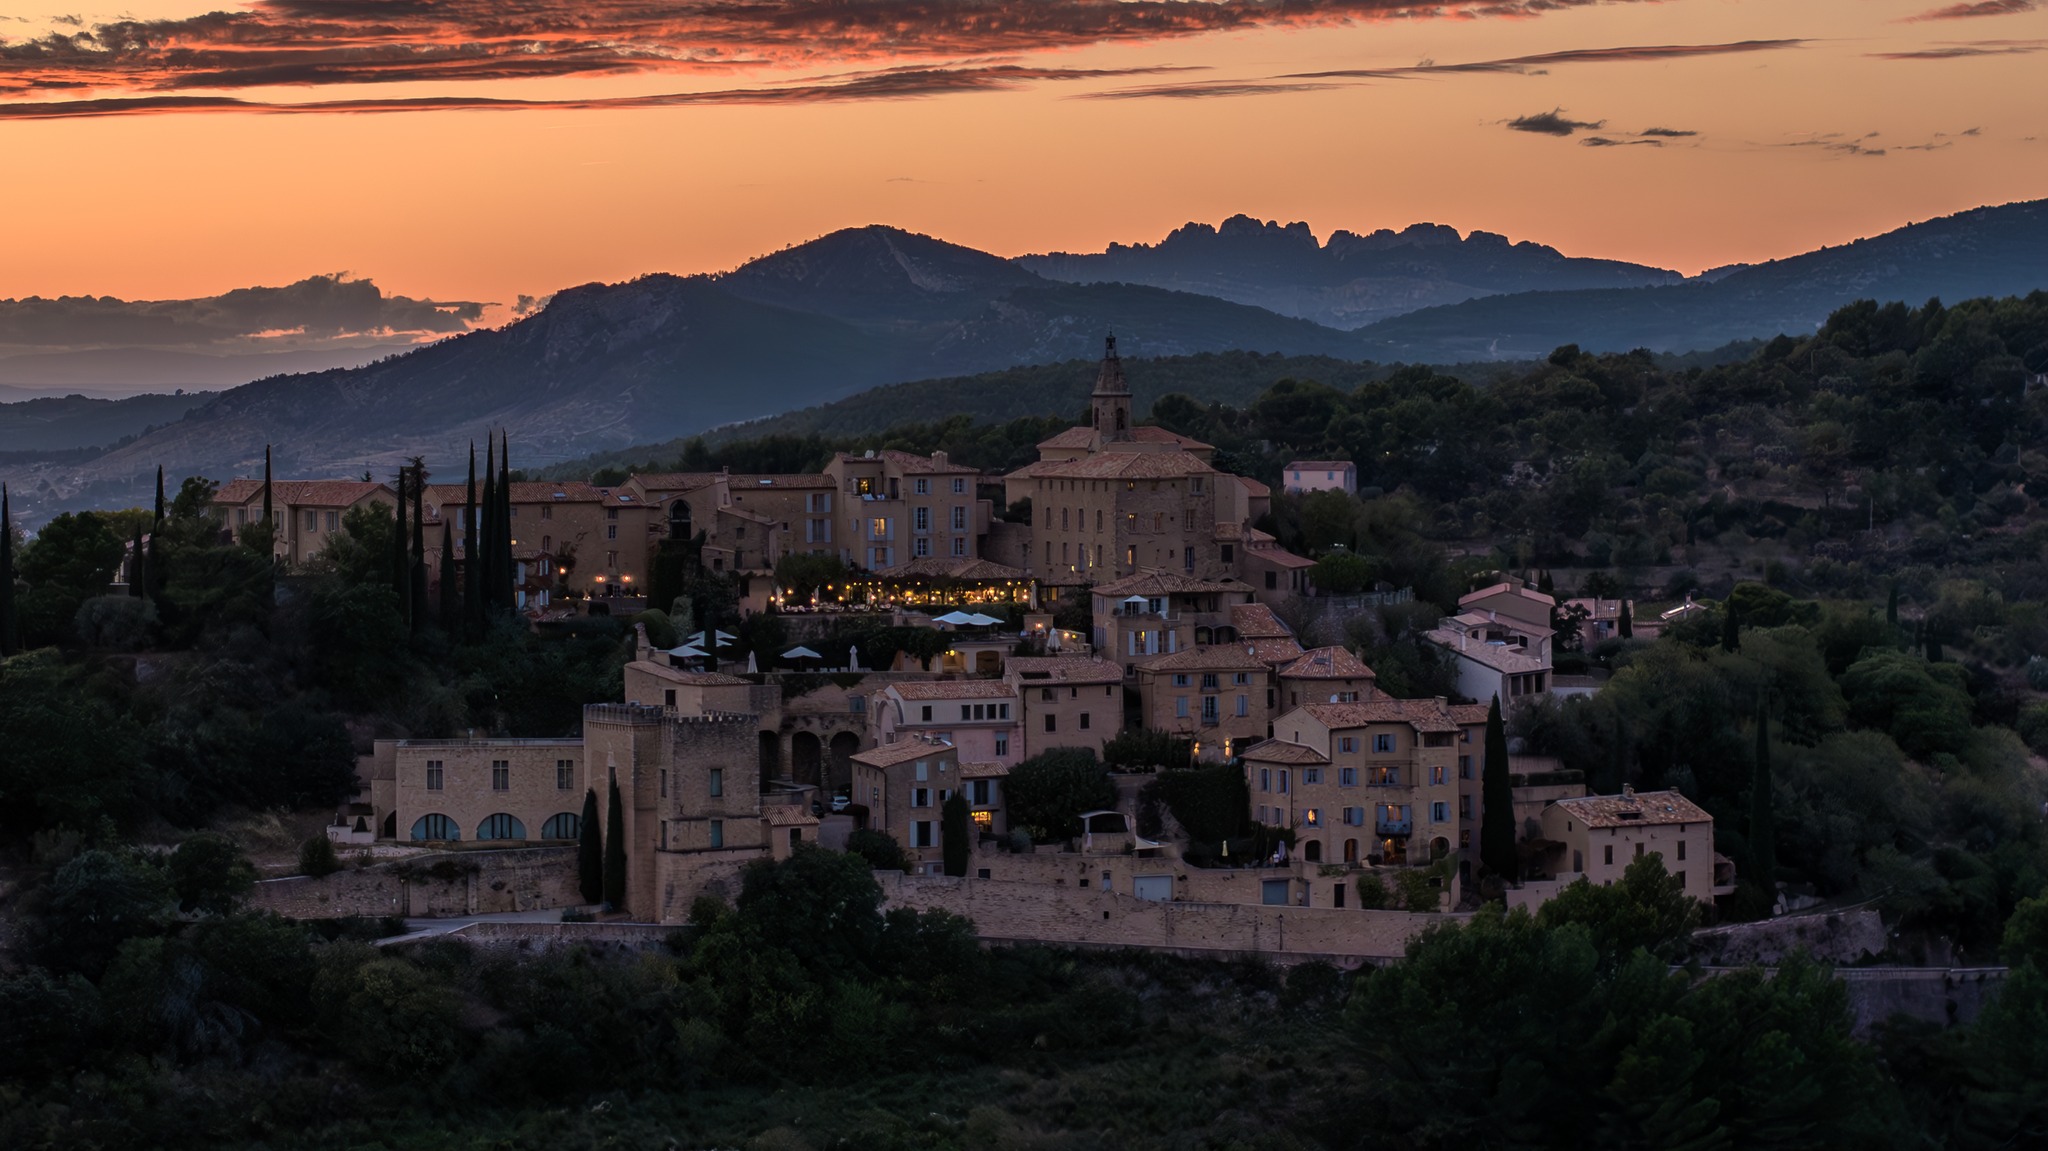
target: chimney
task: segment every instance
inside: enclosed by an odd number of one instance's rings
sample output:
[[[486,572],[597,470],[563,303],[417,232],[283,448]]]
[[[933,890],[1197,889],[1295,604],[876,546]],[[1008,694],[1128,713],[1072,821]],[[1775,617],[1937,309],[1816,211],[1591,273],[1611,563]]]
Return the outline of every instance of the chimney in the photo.
[[[1625,783],[1623,789],[1623,797],[1629,800],[1633,800],[1635,796],[1633,786]]]
[[[932,454],[931,458],[934,465],[938,467],[944,467],[949,466],[949,454],[943,450],[935,450]]]

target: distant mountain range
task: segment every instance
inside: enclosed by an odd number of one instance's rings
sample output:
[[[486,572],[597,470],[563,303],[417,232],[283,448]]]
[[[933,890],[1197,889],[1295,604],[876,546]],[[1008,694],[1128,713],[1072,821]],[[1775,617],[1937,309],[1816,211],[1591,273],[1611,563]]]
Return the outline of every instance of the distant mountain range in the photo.
[[[269,378],[226,391],[184,417],[90,458],[0,462],[0,473],[34,505],[120,504],[139,497],[156,467],[223,478],[259,471],[265,443],[276,445],[280,475],[382,474],[413,454],[448,476],[488,427],[512,429],[515,467],[543,465],[831,402],[877,386],[1094,357],[1111,330],[1129,358],[1243,351],[1340,359],[1450,363],[1536,358],[1567,342],[1593,350],[1686,350],[1813,328],[1834,308],[1861,297],[1908,300],[2022,293],[2048,285],[2048,201],[1978,209],[1848,245],[1687,281],[1666,270],[1562,256],[1551,248],[1425,226],[1316,243],[1306,228],[1233,219],[1218,230],[1191,224],[1157,245],[1009,260],[887,226],[839,231],[713,276],[658,276],[561,290],[543,310],[497,330],[476,331],[365,366]],[[1275,310],[1279,304],[1350,323],[1398,305],[1404,291],[1410,303],[1480,293],[1347,330]],[[947,416],[941,387],[915,411],[905,419]],[[1068,408],[1067,396],[1020,397],[1044,412]],[[1146,283],[1067,281],[1111,276],[1145,277]]]
[[[1340,229],[1320,244],[1306,223],[1277,224],[1241,215],[1226,219],[1219,228],[1194,222],[1175,230],[1157,245],[1113,245],[1097,254],[1056,253],[1019,257],[1016,263],[1047,278],[1076,283],[1125,282],[1209,295],[1348,330],[1421,309],[1504,293],[1660,286],[1685,282],[1681,273],[1617,261],[1568,257],[1550,247],[1479,230],[1463,237],[1449,226],[1419,222],[1399,232],[1380,230],[1364,236]]]

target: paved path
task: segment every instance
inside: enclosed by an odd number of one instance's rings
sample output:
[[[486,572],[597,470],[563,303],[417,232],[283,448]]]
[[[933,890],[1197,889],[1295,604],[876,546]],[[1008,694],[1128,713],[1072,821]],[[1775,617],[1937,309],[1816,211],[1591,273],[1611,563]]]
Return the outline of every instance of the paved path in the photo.
[[[484,922],[530,923],[560,923],[564,908],[507,913],[498,913],[448,918],[407,918],[405,922],[408,932],[374,941],[373,946],[384,946],[411,942],[451,933],[473,924]]]

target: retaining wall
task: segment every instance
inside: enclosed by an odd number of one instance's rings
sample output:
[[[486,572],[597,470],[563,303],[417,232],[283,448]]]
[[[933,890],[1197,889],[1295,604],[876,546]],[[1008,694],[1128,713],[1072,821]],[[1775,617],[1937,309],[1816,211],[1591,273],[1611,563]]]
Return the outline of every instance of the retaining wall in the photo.
[[[492,851],[459,851],[417,856],[316,878],[301,876],[259,882],[251,896],[250,907],[294,918],[327,918],[354,916],[448,917],[574,907],[583,904],[576,882],[576,847],[566,846]]]

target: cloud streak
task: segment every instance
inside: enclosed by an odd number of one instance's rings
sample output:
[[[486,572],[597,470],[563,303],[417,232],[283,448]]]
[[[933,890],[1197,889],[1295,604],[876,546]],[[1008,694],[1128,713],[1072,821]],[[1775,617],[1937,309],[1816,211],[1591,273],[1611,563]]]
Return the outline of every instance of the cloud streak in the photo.
[[[340,345],[372,339],[384,342],[421,339],[465,332],[481,320],[486,303],[463,301],[438,301],[387,295],[372,282],[336,274],[310,277],[288,286],[239,288],[216,296],[182,300],[130,301],[107,297],[34,297],[0,300],[0,350],[113,347],[249,350],[276,346]]]
[[[1566,117],[1562,109],[1558,108],[1551,111],[1518,117],[1505,121],[1505,126],[1514,131],[1563,137],[1568,137],[1581,130],[1598,130],[1604,127],[1606,120],[1590,121],[1573,120]]]
[[[2037,0],[1977,0],[1973,2],[1957,3],[1904,18],[1902,22],[1922,22],[1977,18],[2021,14],[2037,10],[2040,6]]]
[[[1390,79],[1443,74],[1478,73],[1540,74],[1550,66],[1583,63],[1642,62],[1779,50],[1800,47],[1810,42],[1804,39],[1770,39],[1694,45],[1651,45],[1567,50],[1500,59],[1447,64],[1431,62],[1400,68],[1351,69],[1291,74],[1282,79],[1330,79],[1339,78]]]
[[[1271,28],[1328,26],[1380,19],[1512,18],[1593,5],[1603,0],[1078,0],[680,0],[260,0],[243,10],[164,20],[122,20],[0,44],[0,97],[76,97],[101,111],[280,110],[276,100],[163,102],[160,97],[278,87],[354,87],[395,83],[498,82],[545,78],[637,75],[707,77],[752,68],[802,69],[849,62],[946,60]],[[468,106],[458,103],[367,100],[321,100],[322,111]],[[656,106],[680,102],[653,96]]]
[[[2032,54],[2048,50],[2048,40],[1977,40],[1979,41],[1943,42],[1929,47],[1895,52],[1869,54],[1872,58],[1903,61],[1916,60],[1943,60],[1989,56]]]

